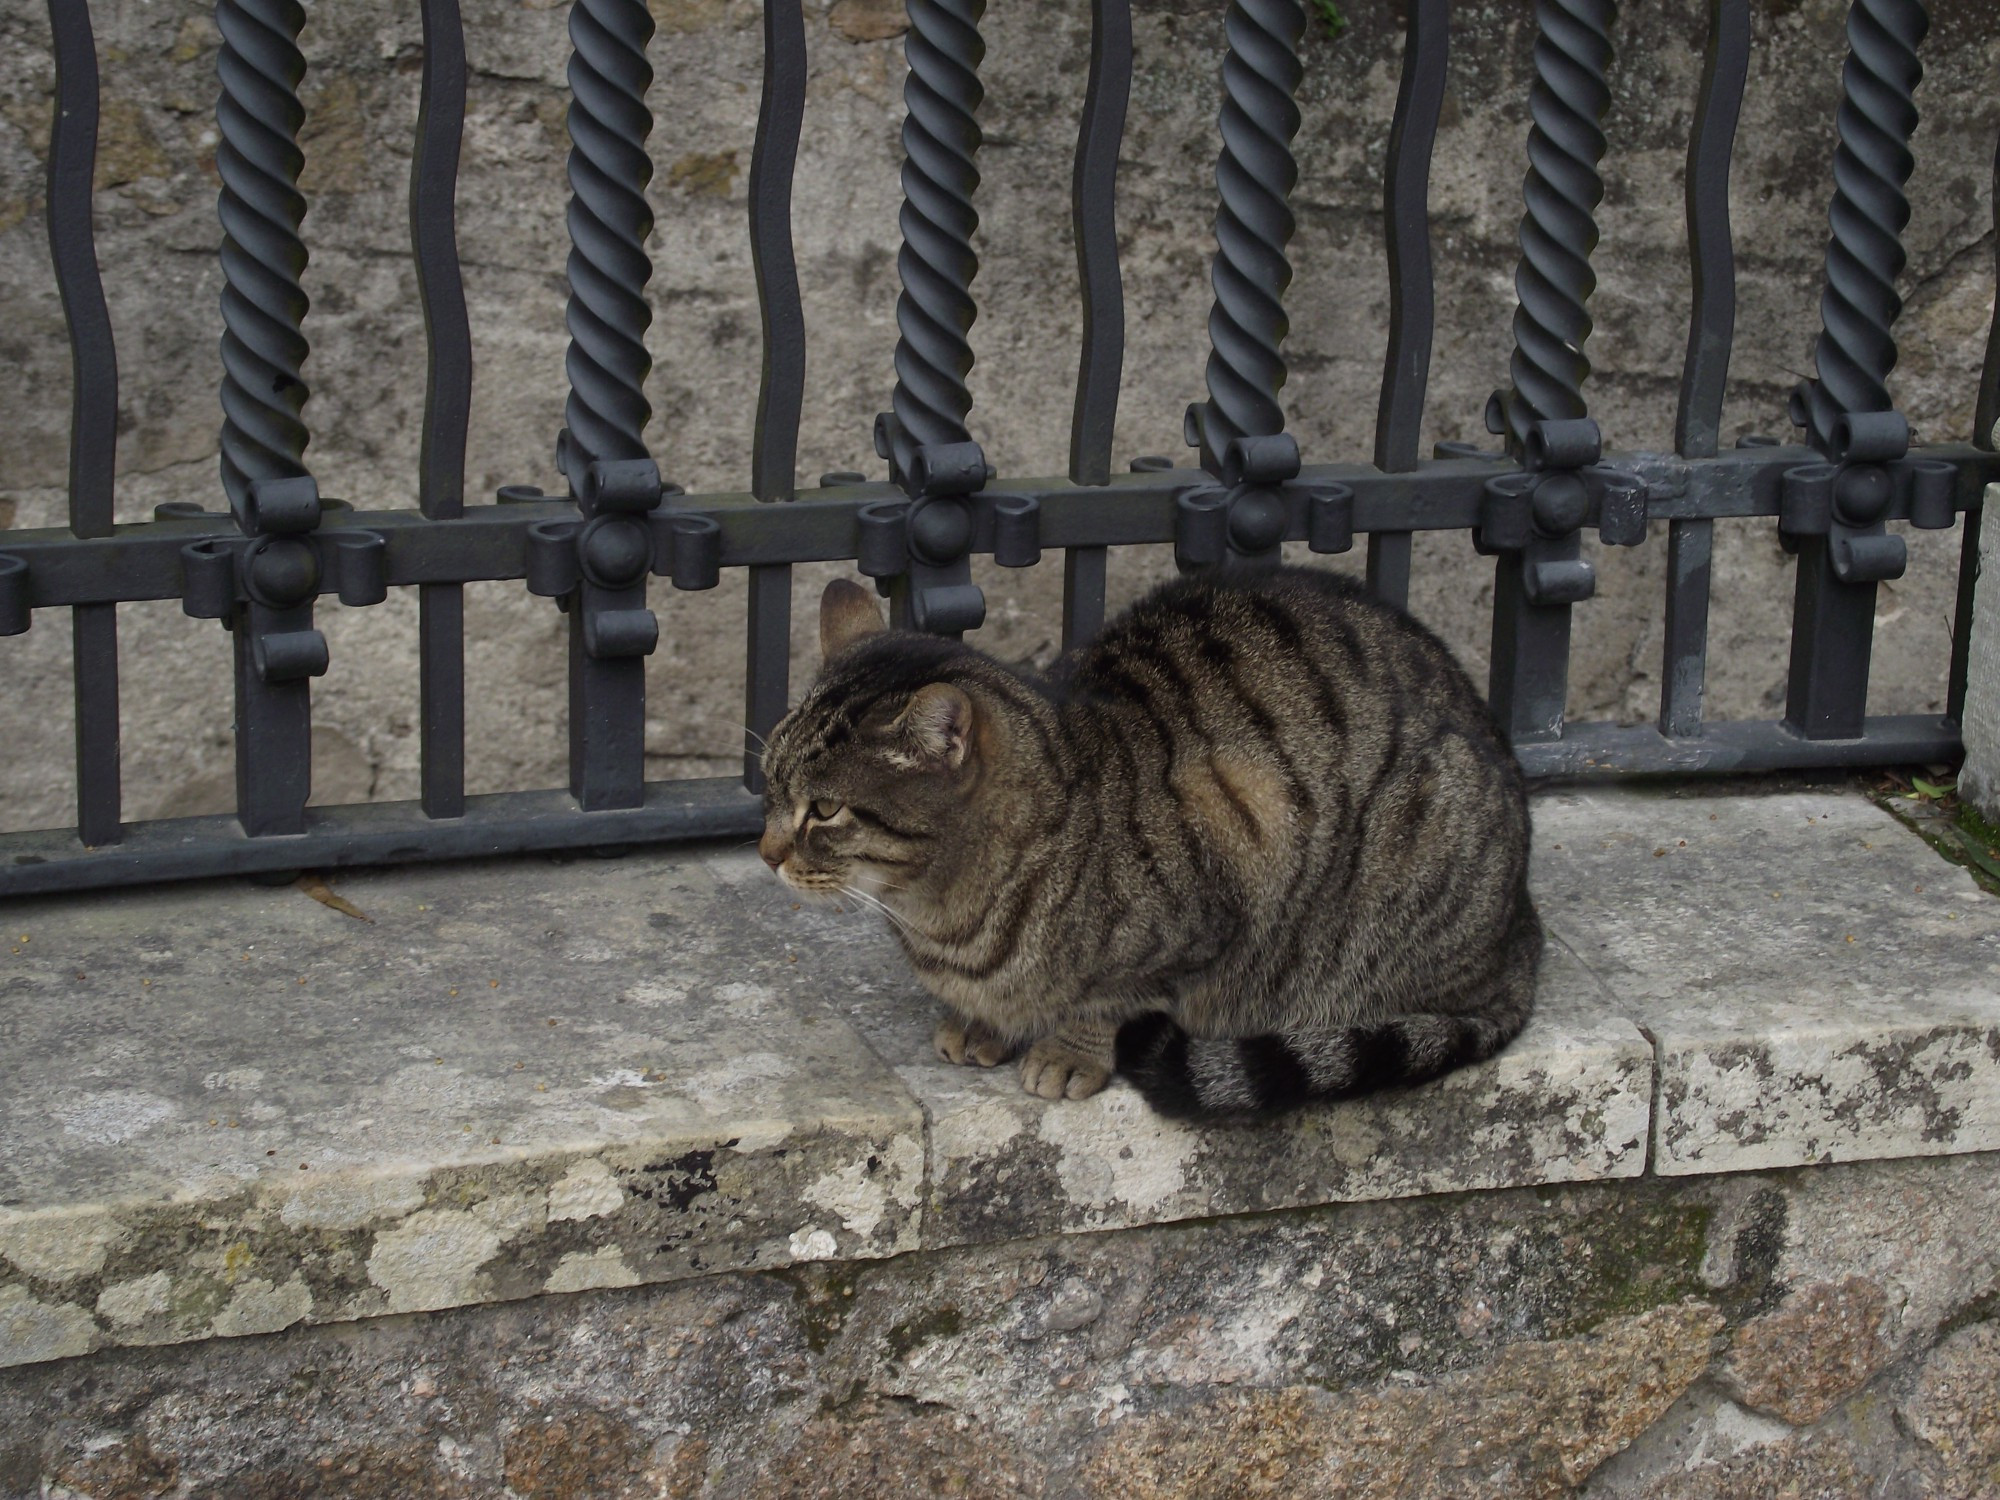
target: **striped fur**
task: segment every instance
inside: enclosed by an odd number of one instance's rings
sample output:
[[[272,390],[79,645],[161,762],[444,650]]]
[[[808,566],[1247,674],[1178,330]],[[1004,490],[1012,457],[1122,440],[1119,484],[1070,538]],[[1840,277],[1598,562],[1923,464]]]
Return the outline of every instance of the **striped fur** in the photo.
[[[1253,1115],[1423,1080],[1497,1053],[1529,1019],[1543,935],[1525,884],[1529,831],[1522,775],[1465,675],[1434,636],[1337,576],[1303,568],[1185,579],[1157,590],[1040,678],[955,642],[882,629],[874,600],[853,584],[832,584],[822,605],[823,674],[770,738],[764,856],[787,882],[805,891],[846,891],[882,906],[917,975],[949,1008],[936,1045],[950,1060],[993,1064],[1024,1045],[1023,1082],[1044,1097],[1081,1097],[1101,1087],[1116,1064],[1165,1114]]]

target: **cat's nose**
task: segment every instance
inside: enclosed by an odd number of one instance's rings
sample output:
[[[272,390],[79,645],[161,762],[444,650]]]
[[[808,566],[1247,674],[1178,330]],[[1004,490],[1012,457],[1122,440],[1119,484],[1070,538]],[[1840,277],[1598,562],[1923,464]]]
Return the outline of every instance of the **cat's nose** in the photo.
[[[758,844],[760,855],[770,869],[776,870],[784,861],[789,851],[784,841],[775,839],[768,830],[760,839]]]

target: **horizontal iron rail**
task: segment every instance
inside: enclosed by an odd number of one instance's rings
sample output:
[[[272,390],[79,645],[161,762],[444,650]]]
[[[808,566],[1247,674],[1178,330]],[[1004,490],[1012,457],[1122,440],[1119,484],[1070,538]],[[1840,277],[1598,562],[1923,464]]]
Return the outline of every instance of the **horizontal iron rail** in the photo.
[[[229,516],[211,515],[121,525],[108,537],[82,538],[56,528],[9,532],[0,537],[0,552],[27,563],[30,604],[35,608],[181,598],[183,591],[181,548],[194,541],[238,535]],[[328,528],[375,531],[385,536],[384,572],[390,587],[506,580],[524,577],[527,530],[534,522],[575,516],[570,503],[554,500],[472,506],[450,522],[432,522],[414,510],[342,510],[328,516]],[[866,505],[904,499],[893,485],[867,484],[808,490],[786,506],[762,505],[747,493],[677,498],[651,515],[660,556],[670,555],[673,520],[690,515],[711,517],[720,525],[720,565],[742,567],[853,559],[858,551],[857,513]],[[1007,496],[1030,496],[1040,502],[1040,545],[1055,548],[1161,543],[1176,539],[1176,496],[1208,481],[1199,470],[1167,470],[1117,476],[1106,486],[1079,487],[1060,477],[997,482],[975,498],[972,552],[991,553],[995,540],[995,503]],[[1410,473],[1386,474],[1367,465],[1308,465],[1288,493],[1287,540],[1307,537],[1306,488],[1335,481],[1353,488],[1355,532],[1469,530],[1479,522],[1485,482],[1511,467],[1498,460],[1450,459],[1430,462]],[[1655,453],[1617,454],[1609,460],[1647,481],[1647,518],[1659,521],[1778,516],[1783,473],[1817,458],[1809,448],[1772,446],[1739,449],[1702,461]],[[1956,471],[1955,511],[1977,510],[1986,483],[2000,482],[2000,455],[1962,443],[1912,448],[1912,456],[1949,461]],[[336,580],[330,569],[320,592],[333,594]]]
[[[244,835],[233,814],[131,823],[121,844],[83,849],[70,828],[0,835],[0,898],[17,898],[161,881],[589,850],[606,853],[646,844],[753,837],[762,830],[761,802],[736,777],[648,782],[640,806],[582,813],[567,790],[554,789],[468,797],[462,818],[427,819],[418,801],[309,807],[303,834],[252,838]],[[1579,722],[1566,727],[1563,740],[1519,747],[1520,759],[1531,778],[1584,781],[1643,775],[1725,774],[1800,768],[1834,769],[1924,763],[1952,758],[1961,750],[1958,727],[1948,719],[1894,715],[1867,720],[1864,738],[1842,741],[1806,740],[1777,722],[1725,722],[1706,725],[1698,738],[1668,739],[1651,727]]]
[[[634,845],[679,840],[748,836],[762,830],[761,802],[734,777],[647,783],[643,802],[637,807],[583,813],[565,789],[468,796],[462,818],[429,820],[415,801],[308,808],[303,834],[252,838],[244,835],[233,813],[129,824],[122,844],[80,849],[70,828],[0,836],[0,896],[24,896],[169,880],[450,860],[581,849],[617,852]]]
[[[1809,740],[1779,721],[1724,721],[1705,724],[1693,737],[1665,737],[1654,726],[1588,722],[1565,724],[1562,739],[1516,746],[1517,757],[1531,779],[1593,780],[1636,775],[1734,774],[1781,770],[1842,769],[1924,764],[1957,758],[1963,748],[1958,724],[1936,716],[1878,716],[1865,721],[1864,736],[1854,740]]]

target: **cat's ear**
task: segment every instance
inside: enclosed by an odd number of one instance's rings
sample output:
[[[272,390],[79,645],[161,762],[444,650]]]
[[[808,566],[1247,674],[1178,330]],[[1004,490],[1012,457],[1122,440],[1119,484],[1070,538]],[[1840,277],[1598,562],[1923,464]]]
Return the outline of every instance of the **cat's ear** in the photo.
[[[899,725],[925,759],[956,769],[964,762],[970,745],[974,718],[974,709],[971,699],[960,689],[948,683],[932,683],[916,691],[900,717]]]
[[[820,610],[819,636],[822,660],[830,659],[859,639],[885,629],[885,622],[878,606],[869,591],[849,580],[836,578],[828,583],[822,595]]]

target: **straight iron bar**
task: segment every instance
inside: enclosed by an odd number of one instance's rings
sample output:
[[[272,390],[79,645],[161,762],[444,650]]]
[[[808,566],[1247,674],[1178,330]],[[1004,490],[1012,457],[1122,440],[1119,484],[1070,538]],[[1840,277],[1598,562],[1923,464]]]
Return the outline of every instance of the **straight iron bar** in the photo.
[[[34,608],[181,598],[183,546],[234,529],[212,515],[119,526],[111,537],[81,541],[62,528],[8,531],[4,551],[27,562],[30,603]],[[575,508],[553,498],[533,503],[470,506],[450,527],[437,526],[410,510],[358,510],[344,514],[342,523],[384,535],[384,570],[388,586],[518,579],[525,575],[526,532],[537,521],[575,520]],[[901,491],[878,483],[807,494],[790,505],[763,505],[746,493],[680,497],[648,518],[656,529],[688,514],[713,519],[721,529],[720,562],[724,568],[855,559],[859,513],[866,505],[899,499]],[[1006,479],[994,492],[1038,500],[1044,549],[1169,542],[1175,538],[1176,495],[1205,481],[1202,470],[1181,469],[1117,475],[1108,486],[1079,489],[1063,477]],[[1692,464],[1669,454],[1613,453],[1605,461],[1635,474],[1649,486],[1648,517],[1655,522],[1779,516],[1783,472],[1813,461],[1812,451],[1795,446],[1734,449]],[[1484,482],[1503,469],[1488,460],[1452,459],[1427,462],[1410,475],[1385,474],[1365,463],[1306,465],[1299,485],[1338,483],[1353,489],[1356,532],[1468,530],[1479,522]],[[1959,443],[1913,448],[1912,457],[1948,462],[1956,474],[1952,505],[1961,512],[1978,507],[1984,485],[2000,481],[2000,454]],[[974,500],[972,552],[991,552],[994,539],[993,500],[982,495]],[[1303,498],[1288,501],[1285,538],[1302,541],[1308,532]],[[1907,517],[1900,501],[1888,512],[1891,521]]]
[[[763,828],[760,804],[735,777],[648,783],[642,803],[630,809],[580,814],[563,791],[530,791],[470,797],[462,820],[435,823],[411,803],[357,804],[311,809],[303,839],[246,839],[228,816],[134,823],[123,845],[81,852],[65,831],[0,834],[0,898],[310,867],[326,869],[753,836]],[[1517,747],[1530,777],[1588,781],[1638,774],[1738,774],[1799,767],[1856,768],[1947,760],[1962,751],[1956,725],[1943,718],[1911,716],[1869,719],[1863,736],[1850,741],[1808,741],[1771,722],[1712,723],[1698,739],[1668,740],[1649,727],[1575,723],[1560,742]]]

